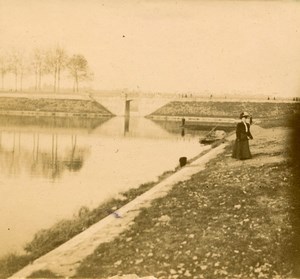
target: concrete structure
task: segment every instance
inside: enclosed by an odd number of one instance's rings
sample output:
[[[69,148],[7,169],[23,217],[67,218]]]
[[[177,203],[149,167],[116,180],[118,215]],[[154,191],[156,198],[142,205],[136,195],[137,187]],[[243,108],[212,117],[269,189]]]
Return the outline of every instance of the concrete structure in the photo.
[[[120,116],[126,116],[125,109],[125,103],[130,100],[130,115],[137,116],[144,116],[148,115],[164,105],[171,101],[173,99],[167,98],[141,97],[135,98],[125,97],[119,96],[121,97],[101,97],[100,95],[92,94],[89,96],[94,100],[98,102],[115,115]]]

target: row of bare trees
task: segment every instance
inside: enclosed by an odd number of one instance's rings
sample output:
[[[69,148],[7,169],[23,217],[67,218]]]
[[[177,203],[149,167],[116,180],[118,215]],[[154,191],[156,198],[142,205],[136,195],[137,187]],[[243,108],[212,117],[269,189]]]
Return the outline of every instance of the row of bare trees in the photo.
[[[42,79],[47,75],[53,77],[53,92],[60,92],[61,82],[61,77],[63,72],[68,73],[69,77],[73,80],[73,92],[78,92],[80,82],[86,80],[92,80],[92,74],[89,68],[87,59],[82,54],[76,54],[69,56],[64,48],[57,46],[57,47],[48,49],[38,48],[34,49],[29,55],[27,55],[19,50],[15,49],[5,52],[4,51],[0,52],[0,63],[1,85],[2,90],[4,90],[5,76],[11,73],[14,77],[14,91],[23,91],[23,80],[24,76],[34,75],[35,79],[35,86],[34,84],[35,91],[42,91]]]

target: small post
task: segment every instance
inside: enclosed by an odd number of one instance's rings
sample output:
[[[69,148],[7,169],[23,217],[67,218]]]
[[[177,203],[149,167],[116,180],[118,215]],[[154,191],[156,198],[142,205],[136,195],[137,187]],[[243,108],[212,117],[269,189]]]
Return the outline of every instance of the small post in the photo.
[[[179,159],[180,167],[182,167],[186,165],[187,161],[187,157],[180,157]]]
[[[125,117],[129,117],[130,115],[130,102],[133,101],[129,99],[129,101],[127,98],[127,94],[125,94]]]
[[[185,118],[182,118],[181,123],[182,121],[182,127],[186,126],[185,125]]]
[[[125,117],[129,117],[130,115],[130,101],[132,100],[126,100],[125,103]]]

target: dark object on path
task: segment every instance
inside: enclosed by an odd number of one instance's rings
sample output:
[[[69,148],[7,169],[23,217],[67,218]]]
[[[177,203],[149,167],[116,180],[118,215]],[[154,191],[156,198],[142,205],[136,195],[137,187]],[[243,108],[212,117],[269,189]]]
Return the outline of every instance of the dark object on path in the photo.
[[[180,167],[182,167],[186,165],[187,161],[187,157],[180,157],[179,161],[180,165]]]

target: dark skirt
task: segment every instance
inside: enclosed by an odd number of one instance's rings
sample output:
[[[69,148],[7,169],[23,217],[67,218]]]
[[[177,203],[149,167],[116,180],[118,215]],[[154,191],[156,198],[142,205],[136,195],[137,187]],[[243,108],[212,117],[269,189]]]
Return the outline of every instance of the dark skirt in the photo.
[[[249,147],[249,143],[248,140],[238,141],[236,140],[233,148],[232,157],[238,159],[242,160],[247,159],[253,158],[252,157]]]

